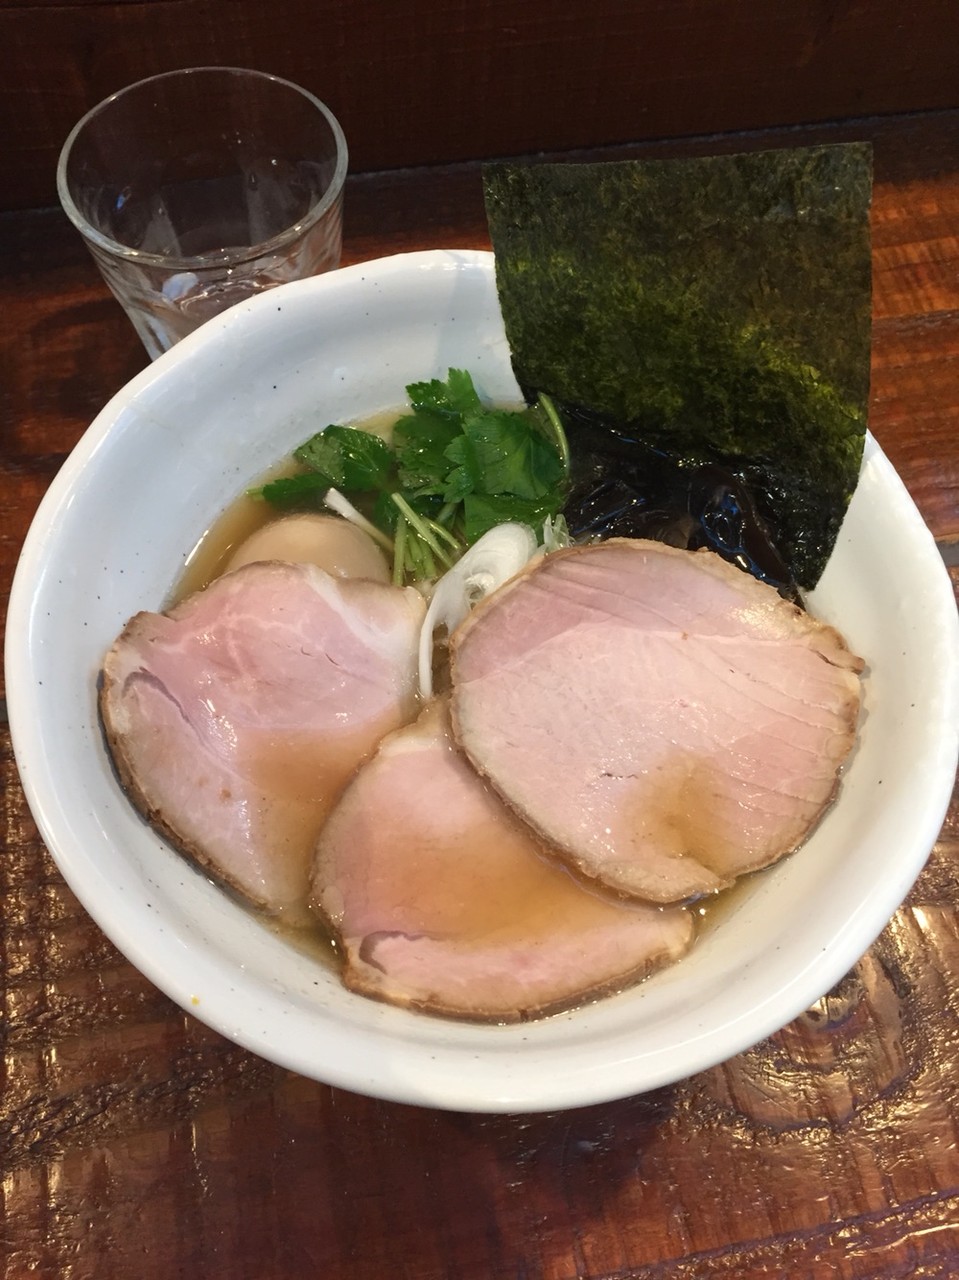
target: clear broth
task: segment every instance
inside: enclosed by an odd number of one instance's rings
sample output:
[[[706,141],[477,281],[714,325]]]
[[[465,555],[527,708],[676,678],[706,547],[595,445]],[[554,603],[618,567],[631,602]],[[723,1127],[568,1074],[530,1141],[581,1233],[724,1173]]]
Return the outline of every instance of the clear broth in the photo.
[[[187,558],[180,576],[175,585],[167,607],[202,589],[219,576],[235,551],[245,540],[258,530],[290,513],[245,492],[226,508],[203,534]],[[404,412],[401,408],[382,411],[349,425],[389,440],[395,423]],[[249,484],[250,489],[256,489],[270,481],[299,473],[302,469],[293,459],[286,459]]]

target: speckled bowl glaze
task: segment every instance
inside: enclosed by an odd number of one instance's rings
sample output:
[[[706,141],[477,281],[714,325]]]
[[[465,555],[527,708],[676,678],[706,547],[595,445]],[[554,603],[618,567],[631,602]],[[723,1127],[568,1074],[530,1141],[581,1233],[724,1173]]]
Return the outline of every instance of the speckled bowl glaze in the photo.
[[[7,695],[17,762],[33,815],[66,880],[108,936],[142,972],[186,1009],[247,1048],[301,1074],[351,1090],[414,1104],[473,1111],[523,1111],[570,1107],[647,1091],[721,1062],[778,1029],[825,993],[859,958],[895,911],[921,868],[939,831],[957,767],[959,630],[950,585],[931,537],[896,474],[872,438],[867,444],[861,479],[833,557],[811,603],[867,661],[864,723],[837,802],[802,850],[739,890],[683,961],[624,994],[531,1025],[478,1027],[405,1012],[348,993],[324,963],[297,950],[194,870],[141,821],[120,792],[104,748],[96,715],[96,682],[102,656],[131,613],[161,606],[202,532],[235,495],[318,426],[403,404],[405,383],[466,366],[486,397],[516,396],[489,253],[437,251],[386,258],[280,288],[215,318],[140,374],[97,417],[52,485],[28,535],[13,587],[6,640]]]

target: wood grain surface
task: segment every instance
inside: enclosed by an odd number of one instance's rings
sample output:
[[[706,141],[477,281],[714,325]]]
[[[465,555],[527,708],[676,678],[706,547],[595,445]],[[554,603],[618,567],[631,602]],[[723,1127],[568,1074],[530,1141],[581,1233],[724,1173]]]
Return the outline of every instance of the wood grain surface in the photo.
[[[0,813],[0,987],[2,991],[0,1129],[3,1217],[0,1254],[7,1278],[284,1280],[294,1275],[389,1280],[700,1280],[713,1277],[938,1278],[959,1277],[959,806],[954,802],[931,859],[909,898],[869,952],[836,988],[783,1031],[722,1066],[650,1095],[568,1112],[494,1117],[444,1113],[368,1100],[296,1077],[231,1044],[172,1005],[115,951],[75,901],[45,850],[22,797],[5,723],[0,731],[3,807]],[[839,137],[870,137],[875,145],[874,257],[875,317],[871,424],[959,577],[959,114],[943,113],[815,131],[704,140],[652,148],[658,154]],[[138,341],[60,213],[37,212],[0,216],[0,610],[3,614],[19,546],[48,483],[99,408],[146,360]],[[478,166],[462,165],[352,178],[347,196],[347,261],[422,247],[486,245]]]
[[[338,114],[350,142],[353,172],[745,129],[959,107],[959,6],[949,0],[664,0],[374,0],[163,0],[0,0],[0,152],[4,159],[0,210],[53,204],[56,156],[75,120],[108,95],[137,79],[181,67],[210,64],[249,66],[290,78],[318,95]]]

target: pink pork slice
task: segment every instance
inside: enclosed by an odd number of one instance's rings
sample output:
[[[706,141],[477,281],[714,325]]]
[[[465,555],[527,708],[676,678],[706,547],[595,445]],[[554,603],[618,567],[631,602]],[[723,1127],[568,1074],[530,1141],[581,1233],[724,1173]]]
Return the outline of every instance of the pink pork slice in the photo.
[[[626,903],[585,888],[555,861],[545,858],[540,844],[483,782],[451,741],[445,703],[435,702],[415,724],[390,735],[352,781],[321,832],[313,877],[314,902],[337,934],[344,960],[343,980],[349,989],[398,1005],[471,1020],[513,1022],[553,1011],[631,984],[656,967],[678,958],[690,944],[693,926],[688,910]]]
[[[712,552],[687,552],[648,541],[619,539],[553,554],[519,575],[480,605],[452,638],[452,718],[456,738],[475,766],[499,792],[577,871],[621,892],[658,902],[685,900],[723,888],[741,874],[768,865],[800,844],[835,796],[840,768],[855,743],[862,664],[837,633]]]
[[[351,774],[372,752],[382,736],[416,715],[416,650],[424,606],[419,593],[373,582],[336,578],[311,565],[260,562],[228,574],[165,614],[140,612],[127,625],[104,661],[100,698],[101,719],[120,780],[141,813],[179,849],[256,904],[295,921],[306,918],[310,862],[321,825]]]

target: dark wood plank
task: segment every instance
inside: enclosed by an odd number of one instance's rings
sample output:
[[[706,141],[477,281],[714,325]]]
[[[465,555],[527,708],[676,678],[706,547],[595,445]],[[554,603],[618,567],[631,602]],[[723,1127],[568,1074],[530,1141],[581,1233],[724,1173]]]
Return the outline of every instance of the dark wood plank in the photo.
[[[341,119],[350,142],[354,172],[671,137],[953,107],[959,104],[954,50],[959,39],[959,9],[949,0],[930,0],[905,8],[900,0],[834,3],[812,0],[596,0],[588,5],[541,0],[409,0],[400,6],[375,0],[333,0],[318,9],[312,0],[232,0],[227,9],[215,0],[120,0],[59,4],[7,0],[0,5],[0,129],[4,138],[4,175],[0,209],[53,203],[56,153],[74,122],[101,99],[134,80],[177,67],[208,64],[252,66],[291,78],[327,101]]]

